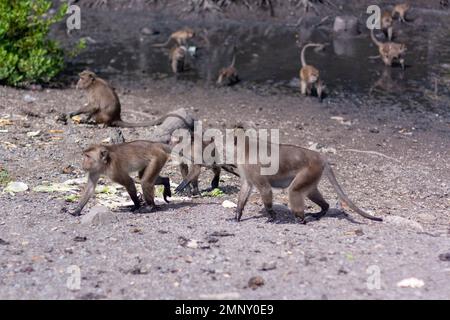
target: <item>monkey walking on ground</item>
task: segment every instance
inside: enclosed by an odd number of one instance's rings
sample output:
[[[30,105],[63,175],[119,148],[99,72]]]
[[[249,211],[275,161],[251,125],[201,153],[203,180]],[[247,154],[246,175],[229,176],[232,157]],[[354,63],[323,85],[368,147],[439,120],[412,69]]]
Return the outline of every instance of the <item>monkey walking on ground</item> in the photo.
[[[380,56],[386,66],[392,66],[395,61],[399,62],[403,70],[405,69],[405,65],[404,56],[407,49],[405,44],[397,43],[390,41],[383,43],[377,40],[372,29],[371,32],[371,37],[374,43],[377,45]]]
[[[75,210],[69,212],[74,216],[79,216],[90,198],[94,195],[96,186],[100,176],[104,175],[109,177],[114,182],[120,184],[125,187],[134,204],[133,212],[141,209],[141,203],[136,190],[135,184],[129,173],[134,172],[138,172],[143,192],[143,196],[148,207],[152,210],[155,206],[154,197],[154,185],[163,185],[164,189],[163,194],[164,200],[168,203],[167,197],[171,197],[170,183],[169,178],[158,176],[169,157],[168,152],[170,152],[169,147],[163,144],[146,141],[135,141],[126,143],[114,145],[94,145],[83,151],[83,160],[82,167],[88,174],[88,182],[83,195]]]
[[[324,172],[340,199],[356,212],[366,218],[377,221],[382,221],[382,219],[372,216],[358,208],[347,196],[338,183],[331,167],[327,161],[320,153],[307,149],[292,145],[284,144],[279,144],[279,169],[277,173],[273,175],[261,175],[261,164],[237,164],[238,169],[241,179],[241,188],[238,199],[238,203],[236,213],[236,220],[240,222],[244,208],[251,193],[253,186],[257,188],[260,194],[266,210],[270,216],[269,221],[273,221],[276,216],[275,212],[272,207],[272,188],[288,188],[289,196],[289,205],[291,210],[301,223],[305,223],[305,206],[304,199],[307,197],[321,208],[321,211],[315,215],[319,218],[326,214],[330,205],[326,202],[318,189],[318,185]],[[249,157],[247,144],[246,149],[245,160],[248,161]]]
[[[178,47],[179,46],[185,46],[187,43],[187,41],[195,37],[195,32],[193,29],[186,27],[171,34],[168,39],[165,43],[157,44],[153,44],[152,47],[165,47],[171,43],[172,41],[176,43]]]
[[[316,47],[321,49],[325,46],[322,44],[309,43],[304,46],[301,52],[301,62],[302,66],[299,73],[300,77],[300,90],[303,95],[311,95],[311,91],[312,87],[316,88],[318,98],[322,101],[323,97],[325,86],[320,79],[320,74],[318,69],[313,66],[306,63],[305,56],[305,52],[307,48],[312,47]]]
[[[407,12],[411,7],[411,5],[409,1],[406,2],[401,4],[399,4],[395,5],[392,11],[392,17],[395,18],[397,14],[398,16],[398,18],[400,22],[406,22],[406,21],[405,17]]]
[[[225,84],[230,86],[235,84],[240,81],[237,70],[235,67],[236,57],[236,47],[234,47],[233,50],[233,56],[231,64],[227,67],[220,69],[218,78],[216,83],[219,85]]]
[[[92,71],[85,70],[79,74],[80,78],[77,84],[77,89],[83,89],[87,91],[88,103],[77,111],[71,112],[67,116],[72,117],[81,114],[87,114],[89,121],[92,117],[97,124],[102,124],[105,126],[122,127],[124,128],[153,126],[160,124],[166,119],[170,117],[176,117],[182,120],[188,127],[192,127],[184,118],[176,114],[168,114],[152,121],[137,123],[131,123],[121,120],[121,105],[118,97],[114,89],[103,79],[99,77]]]

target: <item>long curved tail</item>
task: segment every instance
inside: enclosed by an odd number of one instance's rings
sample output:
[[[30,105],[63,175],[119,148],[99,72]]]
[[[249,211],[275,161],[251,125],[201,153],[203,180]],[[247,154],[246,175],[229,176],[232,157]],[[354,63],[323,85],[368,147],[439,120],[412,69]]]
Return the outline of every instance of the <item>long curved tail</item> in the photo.
[[[325,173],[341,201],[345,202],[350,208],[365,218],[375,221],[384,221],[380,218],[378,218],[371,215],[358,208],[348,197],[344,192],[341,187],[337,181],[333,171],[331,167],[327,162],[325,165]]]
[[[371,29],[371,37],[373,42],[379,47],[382,43],[376,39],[375,34],[374,36],[374,31],[375,30]]]
[[[323,44],[313,43],[309,43],[304,46],[301,52],[301,63],[303,68],[306,64],[307,65],[305,58],[305,52],[307,48],[312,47],[321,47],[325,46]]]
[[[236,58],[236,46],[234,46],[233,51],[233,56],[232,61],[229,67],[229,68],[233,68],[235,66]]]
[[[114,126],[126,128],[145,127],[157,125],[161,124],[165,119],[172,117],[181,119],[191,132],[192,130],[193,132],[193,123],[188,122],[185,118],[177,114],[172,114],[168,114],[163,116],[155,120],[145,122],[137,123],[132,123],[121,120],[115,121],[113,124]]]

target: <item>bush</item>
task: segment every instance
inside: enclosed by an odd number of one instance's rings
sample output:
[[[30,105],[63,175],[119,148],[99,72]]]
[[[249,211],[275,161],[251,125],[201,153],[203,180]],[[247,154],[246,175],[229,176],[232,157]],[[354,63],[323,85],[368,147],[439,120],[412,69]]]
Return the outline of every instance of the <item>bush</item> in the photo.
[[[64,66],[64,52],[60,47],[57,42],[48,39],[50,28],[53,24],[63,19],[67,9],[67,5],[62,5],[55,13],[51,14],[50,11],[52,4],[51,0],[0,0],[0,83],[14,86],[42,82],[48,82],[60,72]]]

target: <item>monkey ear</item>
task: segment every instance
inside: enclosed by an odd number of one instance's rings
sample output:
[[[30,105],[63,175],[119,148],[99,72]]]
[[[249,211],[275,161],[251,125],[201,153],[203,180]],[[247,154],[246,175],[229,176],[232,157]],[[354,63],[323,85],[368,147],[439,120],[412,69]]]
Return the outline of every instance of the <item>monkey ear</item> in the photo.
[[[106,150],[102,150],[100,153],[100,159],[105,163],[107,163],[109,159],[109,152]]]

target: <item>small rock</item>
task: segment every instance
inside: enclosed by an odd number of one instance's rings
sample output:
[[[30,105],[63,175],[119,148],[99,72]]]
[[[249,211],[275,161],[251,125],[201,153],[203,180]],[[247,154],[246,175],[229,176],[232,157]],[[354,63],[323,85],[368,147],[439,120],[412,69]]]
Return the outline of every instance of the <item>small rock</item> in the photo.
[[[250,278],[248,282],[248,287],[254,290],[255,290],[260,287],[264,285],[265,283],[264,279],[260,276],[255,276],[251,278]]]
[[[0,238],[0,245],[9,245],[10,243]]]
[[[87,237],[81,236],[76,236],[73,240],[73,241],[78,242],[83,242],[87,241]]]
[[[236,204],[228,200],[224,200],[226,201],[223,201],[222,206],[225,208],[236,208],[237,206]]]
[[[4,190],[4,192],[13,193],[17,193],[26,191],[29,189],[27,185],[28,184],[26,184],[22,182],[18,182],[12,181],[11,183],[10,181]]]
[[[178,239],[178,242],[181,246],[193,249],[197,249],[199,247],[198,242],[197,240],[188,239],[180,236]]]
[[[62,173],[65,174],[71,174],[73,173],[75,169],[72,165],[70,165],[66,166],[66,167],[62,169]]]
[[[228,231],[215,231],[210,234],[211,237],[226,237],[235,236],[235,234],[227,232]]]
[[[276,269],[277,265],[276,266],[276,262],[272,261],[274,262],[265,263],[267,262],[263,263],[263,264],[261,268],[259,269],[263,271],[268,271]]]
[[[30,137],[36,137],[40,135],[41,133],[40,129],[39,131],[37,131],[27,132],[27,136]]]
[[[107,208],[102,206],[95,206],[85,215],[81,218],[81,224],[84,225],[104,225],[116,222],[118,221],[118,217]]]
[[[420,288],[424,286],[424,281],[416,278],[407,278],[397,283],[397,286],[403,288]]]
[[[446,252],[448,253],[444,253],[439,255],[439,259],[442,261],[450,261],[450,252]],[[1,245],[1,241],[0,243]]]
[[[26,94],[23,98],[24,101],[28,103],[32,103],[32,102],[36,101],[36,98],[28,94]]]
[[[418,230],[419,231],[423,231],[423,229],[422,225],[415,221],[411,220],[398,216],[387,216],[384,221],[391,224],[403,227],[407,227]]]

